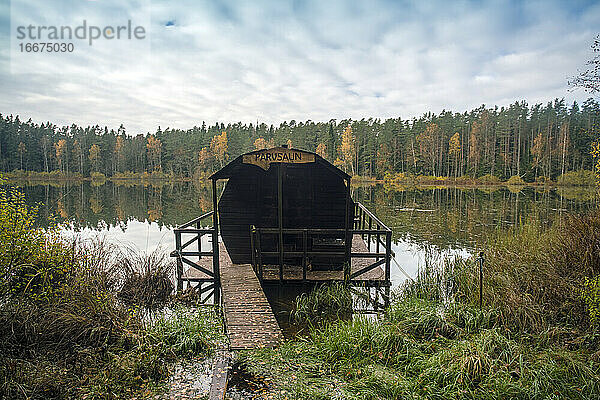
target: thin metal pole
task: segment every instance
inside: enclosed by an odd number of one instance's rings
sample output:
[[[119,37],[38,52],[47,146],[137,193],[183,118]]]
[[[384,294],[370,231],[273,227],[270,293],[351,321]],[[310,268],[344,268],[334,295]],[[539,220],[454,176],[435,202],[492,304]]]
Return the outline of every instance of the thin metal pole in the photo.
[[[484,253],[480,251],[479,255],[478,259],[477,259],[479,267],[479,305],[480,309],[482,308],[483,296],[483,273],[484,257]]]

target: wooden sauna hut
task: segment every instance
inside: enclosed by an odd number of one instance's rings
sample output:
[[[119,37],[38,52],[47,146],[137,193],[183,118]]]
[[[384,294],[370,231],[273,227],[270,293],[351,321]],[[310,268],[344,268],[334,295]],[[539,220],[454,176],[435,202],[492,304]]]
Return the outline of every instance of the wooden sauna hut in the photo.
[[[259,245],[251,240],[253,231],[255,240],[260,240],[260,255],[264,264],[278,264],[301,265],[304,250],[314,255],[308,259],[309,269],[328,270],[341,270],[345,262],[349,262],[351,242],[350,231],[354,217],[354,204],[350,196],[350,176],[315,153],[288,148],[284,146],[252,152],[242,155],[211,176],[211,180],[228,179],[218,204],[221,239],[234,263],[253,263],[253,247]],[[305,228],[311,231],[305,247],[302,232]]]
[[[283,146],[243,154],[212,175],[213,210],[174,229],[176,246],[171,254],[178,262],[178,290],[182,290],[184,282],[205,291],[217,289],[228,266],[249,265],[260,282],[301,282],[344,281],[354,285],[390,287],[391,236],[392,231],[361,203],[352,201],[350,187],[350,176],[315,153]],[[202,238],[207,234],[212,240],[211,249],[203,249]],[[217,181],[227,180],[219,196]],[[211,219],[213,226],[206,226]]]
[[[243,154],[210,177],[212,184],[213,210],[175,228],[175,249],[170,255],[177,258],[177,290],[181,293],[185,285],[203,301],[222,305],[231,350],[276,346],[282,339],[282,334],[263,288],[265,284],[285,284],[299,282],[311,284],[336,281],[367,289],[374,311],[386,306],[389,298],[392,231],[361,203],[352,201],[350,189],[350,176],[314,153],[282,146]],[[220,179],[227,181],[219,197],[217,183]],[[211,240],[202,240],[206,234]]]

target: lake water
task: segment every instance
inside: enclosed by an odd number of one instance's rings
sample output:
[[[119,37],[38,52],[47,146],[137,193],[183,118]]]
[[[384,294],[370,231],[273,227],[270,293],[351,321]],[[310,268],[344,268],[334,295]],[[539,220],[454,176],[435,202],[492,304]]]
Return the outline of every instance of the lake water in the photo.
[[[427,257],[433,254],[455,254],[468,255],[483,245],[487,237],[499,228],[508,228],[528,221],[546,227],[558,222],[561,215],[587,211],[598,206],[598,199],[594,188],[560,188],[526,187],[518,189],[501,187],[485,188],[428,187],[391,189],[380,185],[353,187],[353,198],[363,203],[393,230],[393,249],[397,263],[407,275],[414,276]],[[85,237],[102,235],[112,242],[132,246],[145,251],[152,251],[159,247],[169,252],[174,249],[174,236],[171,229],[212,209],[210,186],[192,183],[117,184],[108,181],[100,185],[88,182],[73,184],[20,185],[30,203],[39,205],[43,225],[53,216],[57,218],[66,234],[77,233]],[[394,262],[391,271],[393,286],[399,286],[407,277]]]

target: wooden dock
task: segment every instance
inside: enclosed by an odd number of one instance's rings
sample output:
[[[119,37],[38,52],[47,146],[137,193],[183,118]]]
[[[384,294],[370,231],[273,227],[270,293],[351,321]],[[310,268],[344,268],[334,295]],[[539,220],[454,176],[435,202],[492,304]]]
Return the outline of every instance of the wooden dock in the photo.
[[[219,243],[219,255],[221,290],[223,308],[226,328],[231,350],[237,350],[276,346],[283,338],[282,333],[256,274],[251,264],[233,264],[229,255],[223,243]],[[378,284],[385,286],[385,274],[383,268],[379,266],[351,279],[351,283],[358,285],[365,283]],[[326,271],[312,270],[307,272],[307,282],[344,281],[344,271]],[[212,277],[205,273],[194,268],[188,268],[180,278],[189,285],[198,283],[202,284],[213,281]],[[302,267],[296,266],[284,265],[284,280],[290,282],[298,281],[302,282]],[[279,265],[264,265],[263,278],[265,283],[278,282]],[[358,253],[368,253],[368,247],[360,235],[353,235],[352,251]],[[356,273],[370,264],[374,259],[362,258],[352,259],[351,274]],[[207,270],[212,272],[212,257],[203,257],[196,264]]]
[[[238,350],[268,347],[275,347],[283,338],[282,332],[273,313],[272,309],[254,272],[251,264],[233,264],[223,244],[219,244],[220,275],[225,323],[231,350]]]

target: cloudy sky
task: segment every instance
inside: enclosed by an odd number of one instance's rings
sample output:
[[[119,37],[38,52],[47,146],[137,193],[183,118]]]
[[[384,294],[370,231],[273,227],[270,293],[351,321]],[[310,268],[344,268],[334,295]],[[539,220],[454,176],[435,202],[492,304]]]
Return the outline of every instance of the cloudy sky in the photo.
[[[521,99],[531,104],[564,97],[568,102],[585,100],[587,93],[568,90],[567,81],[591,56],[590,44],[600,29],[600,2],[570,1],[498,2],[396,1],[165,1],[149,0],[125,2],[118,0],[0,0],[0,113],[59,124],[98,124],[116,128],[122,123],[132,135],[166,127],[187,128],[206,123],[235,121],[277,123],[290,119],[324,121],[334,118],[393,117],[409,118],[430,111],[438,113],[444,109],[461,112],[482,105],[506,105]],[[143,40],[96,40],[91,47],[86,40],[73,39],[73,53],[35,54],[20,51],[19,45],[43,40],[17,39],[18,26],[81,26],[83,21],[103,28],[131,24],[144,27],[146,34]]]

